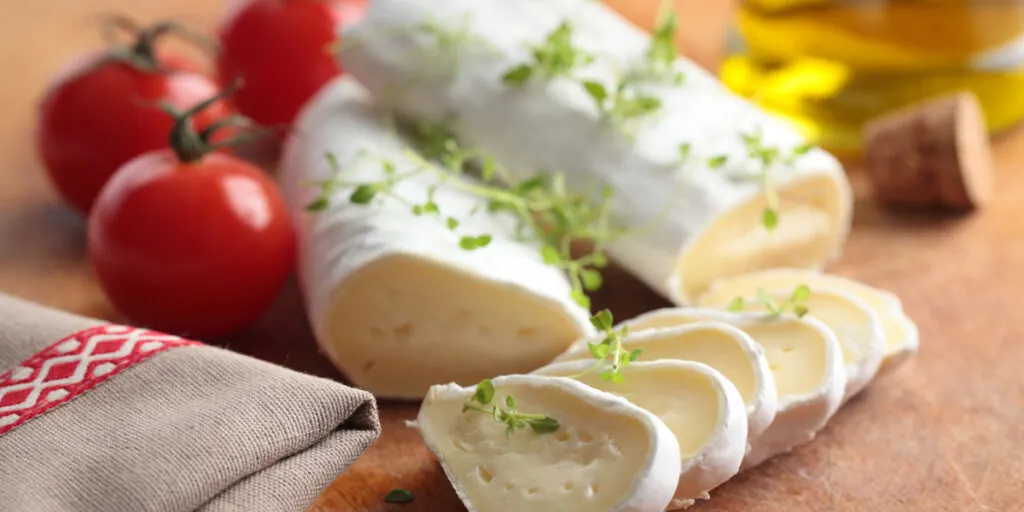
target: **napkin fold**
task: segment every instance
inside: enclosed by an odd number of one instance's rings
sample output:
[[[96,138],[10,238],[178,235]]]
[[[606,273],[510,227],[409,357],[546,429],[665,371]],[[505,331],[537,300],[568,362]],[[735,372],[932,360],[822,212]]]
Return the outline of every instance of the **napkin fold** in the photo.
[[[112,325],[0,295],[0,510],[7,512],[57,512],[292,511],[305,510],[325,487],[377,439],[380,429],[375,401],[369,393],[232,352],[144,329]]]

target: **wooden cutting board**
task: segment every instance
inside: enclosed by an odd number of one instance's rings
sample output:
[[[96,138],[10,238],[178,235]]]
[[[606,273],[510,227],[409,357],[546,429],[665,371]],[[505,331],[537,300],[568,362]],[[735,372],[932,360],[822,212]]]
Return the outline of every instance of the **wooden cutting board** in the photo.
[[[713,499],[690,509],[699,512],[919,511],[923,512],[1024,511],[1024,317],[1024,174],[1024,132],[997,141],[997,194],[993,205],[970,217],[901,216],[882,212],[871,203],[859,172],[852,170],[858,193],[854,230],[843,258],[829,270],[898,292],[921,331],[922,352],[894,373],[880,377],[867,391],[844,407],[813,443],[737,477],[714,492]],[[32,2],[0,1],[0,65],[6,72],[0,88],[0,208],[0,291],[87,315],[122,321],[104,298],[87,268],[82,221],[56,202],[32,151],[33,103],[47,79],[69,58],[99,43],[91,16],[100,11],[121,10],[145,20],[168,15],[187,19],[203,29],[211,27],[222,6],[208,0],[104,0],[98,1],[36,0]],[[381,403],[383,437],[365,456],[326,490],[312,509],[318,512],[355,511],[456,512],[463,509],[426,448],[403,422],[414,417],[417,404]],[[340,378],[317,352],[293,284],[258,324],[226,341],[227,347],[312,373]],[[710,63],[728,13],[727,3],[687,0],[684,31],[701,62]],[[624,318],[665,304],[626,274],[612,273],[596,303]],[[408,505],[384,505],[383,496],[394,486],[412,489],[417,499]]]

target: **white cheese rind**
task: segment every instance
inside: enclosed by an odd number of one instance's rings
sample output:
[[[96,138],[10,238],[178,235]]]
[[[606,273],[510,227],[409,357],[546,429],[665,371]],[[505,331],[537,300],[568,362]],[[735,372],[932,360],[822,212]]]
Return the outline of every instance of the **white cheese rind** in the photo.
[[[748,445],[753,443],[771,424],[776,414],[777,404],[776,386],[771,374],[763,349],[749,336],[739,329],[722,322],[704,322],[647,331],[629,332],[623,342],[623,348],[629,351],[643,349],[639,360],[671,359],[698,362],[715,369],[734,384],[744,401],[747,415]],[[557,358],[556,362],[573,361],[592,358],[587,345],[601,338],[579,340],[573,347]]]
[[[681,508],[700,498],[706,498],[709,492],[736,474],[746,452],[747,425],[745,404],[737,388],[718,371],[706,365],[690,361],[671,360],[633,361],[623,371],[622,382],[614,382],[600,378],[597,373],[590,372],[576,379],[592,387],[621,396],[659,417],[670,429],[679,441],[682,466],[672,508]],[[538,375],[571,377],[578,375],[592,368],[594,363],[588,361],[569,361],[545,366],[532,373]]]
[[[376,181],[385,177],[380,163],[353,164],[361,153],[371,158],[389,158],[401,173],[413,170],[415,164],[404,156],[409,147],[392,129],[384,116],[372,105],[365,90],[353,80],[344,77],[328,84],[305,108],[284,151],[279,177],[298,229],[299,247],[298,271],[311,324],[323,352],[356,384],[384,398],[421,398],[432,384],[453,381],[469,385],[496,374],[528,372],[545,364],[580,336],[593,332],[587,312],[570,301],[570,285],[560,270],[543,263],[536,246],[515,240],[511,219],[484,213],[469,215],[475,199],[452,187],[442,185],[434,199],[443,213],[462,220],[458,233],[450,231],[438,217],[412,215],[410,207],[392,198],[378,197],[372,205],[352,204],[348,199],[351,189],[338,189],[325,211],[309,212],[304,208],[319,193],[314,183],[333,176],[324,153],[333,152],[350,181]],[[401,180],[394,193],[410,201],[422,203],[435,177],[427,175]],[[462,250],[458,244],[460,234],[492,234],[491,245],[474,251]]]
[[[533,512],[559,512],[565,510],[606,510],[612,512],[660,512],[668,506],[675,490],[681,466],[677,441],[666,425],[652,414],[615,395],[598,390],[567,378],[530,375],[512,375],[492,379],[496,391],[494,403],[502,404],[509,393],[518,399],[520,412],[547,415],[559,420],[560,426],[556,432],[538,434],[527,428],[518,431],[510,438],[506,437],[504,427],[488,415],[473,411],[463,412],[462,405],[473,395],[475,387],[464,388],[453,384],[432,387],[422,404],[417,420],[425,442],[437,457],[456,492],[470,512],[503,512],[509,510],[529,510]]]
[[[759,287],[776,290],[792,289],[801,284],[807,284],[812,290],[819,289],[841,290],[849,293],[862,300],[879,315],[885,339],[884,353],[880,371],[887,371],[895,368],[909,356],[918,350],[919,340],[917,325],[904,313],[901,301],[895,294],[840,276],[808,271],[804,269],[784,268],[777,268],[724,278],[713,282],[706,293],[699,298],[698,304],[721,304],[738,295],[748,295],[756,292]]]
[[[748,177],[757,168],[740,137],[760,127],[766,144],[788,150],[804,143],[788,125],[729,92],[713,76],[683,57],[676,64],[687,76],[683,86],[648,84],[644,90],[662,100],[661,109],[629,137],[603,119],[593,101],[580,85],[580,79],[596,80],[613,91],[616,73],[641,63],[649,37],[600,3],[587,0],[451,0],[375,0],[361,23],[351,26],[341,37],[347,42],[340,54],[344,67],[375,93],[408,116],[436,121],[447,119],[462,141],[483,148],[524,177],[536,171],[564,170],[569,188],[593,191],[595,183],[609,183],[615,192],[612,220],[637,231],[608,245],[609,254],[662,295],[679,304],[689,303],[716,277],[783,265],[817,268],[840,252],[851,222],[852,194],[839,162],[817,148],[799,159],[792,169],[776,169],[772,176],[781,200],[781,220],[774,234],[760,226],[763,203],[759,180]],[[502,83],[504,73],[529,59],[529,49],[567,18],[576,25],[575,45],[598,55],[596,62],[578,71],[578,78],[536,79],[517,89]],[[436,39],[420,28],[424,22],[468,33],[479,42],[460,45],[454,52],[438,53]],[[709,156],[728,155],[729,168],[716,171],[706,166]],[[679,145],[689,143],[693,154],[684,164],[679,162]]]
[[[846,380],[841,348],[835,334],[820,321],[806,317],[802,319],[786,316],[775,318],[767,315],[752,313],[733,313],[711,309],[685,308],[666,308],[645,314],[622,323],[632,329],[653,333],[682,326],[710,321],[725,322],[744,331],[763,347],[778,394],[778,408],[772,423],[754,442],[740,469],[750,468],[777,454],[783,453],[813,440],[817,432],[823,428],[842,403]],[[793,334],[785,335],[780,333],[785,330],[791,330]]]

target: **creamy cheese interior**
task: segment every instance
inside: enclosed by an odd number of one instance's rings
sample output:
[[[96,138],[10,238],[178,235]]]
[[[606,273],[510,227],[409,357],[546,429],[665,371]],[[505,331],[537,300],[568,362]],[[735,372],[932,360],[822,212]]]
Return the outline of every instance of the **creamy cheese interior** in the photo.
[[[764,348],[766,358],[775,381],[779,397],[808,394],[816,390],[828,372],[827,357],[827,340],[815,329],[799,321],[781,318],[776,321],[748,322],[735,326],[745,332]],[[684,309],[673,309],[643,316],[625,323],[633,333],[646,329],[671,327],[712,320],[713,318],[690,312]],[[649,356],[645,350],[644,357]]]
[[[684,249],[676,263],[675,273],[680,296],[691,302],[702,294],[715,279],[775,267],[815,268],[831,257],[844,235],[844,203],[841,185],[834,176],[820,175],[803,178],[778,187],[780,221],[773,231],[766,230],[762,222],[762,214],[766,204],[764,194],[759,194],[739,204],[719,217],[701,234]]]
[[[733,276],[716,281],[698,301],[702,304],[725,304],[734,297],[739,296],[747,297],[755,295],[758,288],[764,288],[770,290],[790,290],[801,284],[807,284],[813,291],[817,288],[831,288],[848,292],[862,300],[877,314],[882,326],[886,357],[914,348],[918,345],[916,329],[903,312],[902,305],[897,297],[889,292],[871,287],[845,278],[798,269],[773,269],[744,275]]]
[[[469,396],[439,400],[428,397],[423,406],[426,413],[420,415],[420,427],[426,441],[439,452],[451,476],[463,490],[471,503],[481,512],[513,510],[536,512],[565,512],[568,503],[576,510],[611,511],[625,499],[645,470],[653,447],[652,435],[639,418],[620,409],[602,407],[558,387],[514,386],[498,386],[494,402],[503,404],[508,394],[513,394],[520,404],[520,412],[546,414],[558,419],[561,428],[551,433],[538,434],[527,428],[517,431],[510,440],[506,435],[504,426],[488,415],[475,412],[462,412],[463,401]]]
[[[677,438],[682,458],[686,460],[701,451],[715,433],[715,429],[723,413],[720,391],[711,377],[684,365],[650,365],[637,361],[623,371],[625,377],[621,382],[615,383],[601,378],[597,372],[591,372],[575,379],[592,387],[618,395],[659,417]],[[538,370],[537,375],[568,376],[577,374],[583,369],[578,365],[555,364]]]
[[[328,354],[356,385],[370,389],[379,396],[398,398],[421,398],[431,385],[451,381],[464,385],[473,385],[483,379],[498,375],[529,372],[549,362],[583,334],[578,326],[559,306],[512,286],[481,279],[457,268],[411,256],[391,255],[366,264],[336,288],[325,320]]]
[[[714,322],[710,322],[692,329],[674,329],[657,332],[642,336],[629,335],[623,343],[623,347],[630,351],[642,348],[641,360],[675,359],[700,362],[717,370],[735,386],[746,404],[752,404],[757,398],[757,381],[754,366],[744,349],[732,334]],[[561,356],[558,360],[574,360],[590,358],[592,354],[583,346],[580,350],[574,350]]]

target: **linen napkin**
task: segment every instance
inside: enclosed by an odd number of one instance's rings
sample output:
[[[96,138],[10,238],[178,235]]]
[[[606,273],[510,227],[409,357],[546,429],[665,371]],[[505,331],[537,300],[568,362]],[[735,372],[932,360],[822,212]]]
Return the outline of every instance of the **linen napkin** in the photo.
[[[292,511],[305,510],[320,492],[378,437],[380,429],[375,401],[369,393],[214,347],[140,328],[112,325],[47,308],[0,294],[0,510],[7,512],[57,512]]]

